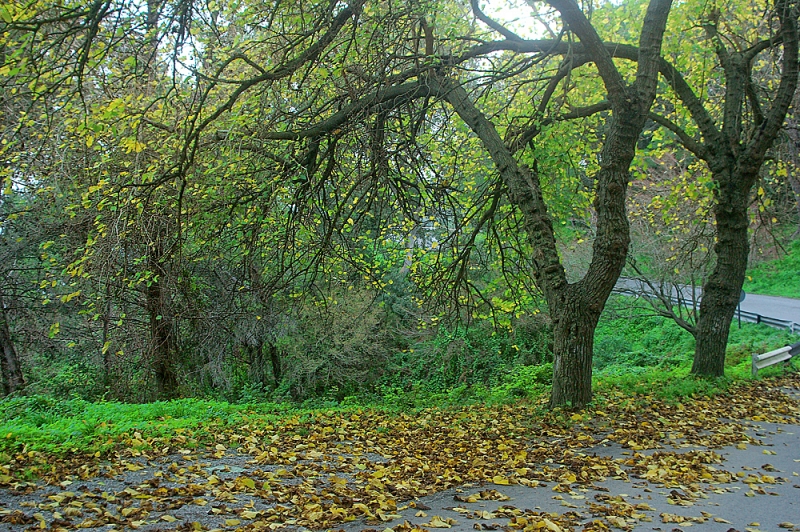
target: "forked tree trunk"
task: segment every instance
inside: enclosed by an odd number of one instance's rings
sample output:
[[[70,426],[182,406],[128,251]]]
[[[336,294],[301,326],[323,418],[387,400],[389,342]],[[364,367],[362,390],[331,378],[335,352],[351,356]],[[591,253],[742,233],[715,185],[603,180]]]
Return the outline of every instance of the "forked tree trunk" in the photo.
[[[592,393],[591,381],[592,373],[593,337],[599,317],[624,265],[630,240],[629,227],[625,210],[625,200],[630,164],[649,104],[642,109],[633,108],[625,110],[612,120],[611,132],[603,153],[603,163],[598,173],[595,206],[600,221],[594,246],[592,262],[583,280],[569,285],[558,254],[552,222],[542,195],[537,169],[519,165],[501,139],[491,122],[474,106],[464,88],[443,78],[440,90],[462,119],[483,142],[508,189],[510,200],[523,213],[525,230],[533,246],[533,260],[536,265],[535,277],[546,298],[554,328],[554,370],[550,407],[582,407],[591,401]]]

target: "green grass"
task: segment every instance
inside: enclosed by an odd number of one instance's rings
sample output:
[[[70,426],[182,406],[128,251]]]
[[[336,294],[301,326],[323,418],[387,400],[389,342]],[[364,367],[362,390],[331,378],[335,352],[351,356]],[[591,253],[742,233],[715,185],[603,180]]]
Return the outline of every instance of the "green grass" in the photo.
[[[204,434],[195,434],[195,430],[202,426],[224,426],[230,424],[243,424],[253,417],[266,421],[277,418],[291,410],[292,406],[279,404],[235,405],[222,402],[188,399],[146,404],[126,404],[111,402],[92,403],[79,399],[56,399],[44,396],[14,397],[0,402],[0,453],[13,453],[23,450],[61,454],[73,452],[103,452],[121,443],[130,442],[134,445],[141,445],[138,441],[154,440],[184,434],[189,448],[203,440]]]
[[[0,463],[7,463],[19,452],[40,452],[49,455],[66,455],[77,452],[102,453],[121,446],[148,448],[175,444],[175,435],[181,436],[180,447],[189,449],[213,442],[215,429],[273,424],[285,418],[310,416],[317,410],[336,410],[347,411],[368,408],[392,411],[471,404],[503,404],[523,400],[537,402],[548,395],[552,376],[552,364],[518,365],[497,376],[493,385],[463,385],[442,389],[433,389],[423,383],[409,387],[386,386],[377,394],[347,397],[338,402],[330,398],[320,398],[319,403],[307,402],[301,405],[285,403],[260,403],[234,404],[218,401],[187,399],[147,404],[95,403],[79,399],[59,399],[43,396],[13,397],[0,401]],[[669,320],[647,315],[647,309],[629,307],[629,300],[616,299],[611,301],[597,329],[594,384],[598,392],[650,395],[669,401],[680,401],[687,397],[711,395],[725,389],[733,382],[750,379],[750,355],[797,341],[798,336],[762,325],[744,324],[740,330],[734,323],[729,343],[725,377],[717,380],[700,379],[689,375],[694,344],[693,337]],[[759,373],[759,378],[780,374],[782,368],[772,367]]]
[[[726,376],[717,380],[700,379],[690,375],[695,342],[691,334],[677,326],[672,320],[653,315],[647,306],[633,306],[629,298],[615,297],[610,300],[597,328],[595,340],[595,384],[600,389],[615,388],[625,393],[652,394],[661,399],[672,400],[699,395],[708,395],[727,388],[731,382],[751,379],[751,355],[768,351],[800,340],[798,335],[761,324],[743,323],[740,329],[735,322],[731,326],[726,359]],[[781,374],[782,369],[775,367],[760,371],[759,377]]]
[[[746,292],[757,294],[779,296],[795,298],[800,298],[800,240],[794,240],[787,248],[788,254],[778,259],[760,263],[748,270],[744,288]]]

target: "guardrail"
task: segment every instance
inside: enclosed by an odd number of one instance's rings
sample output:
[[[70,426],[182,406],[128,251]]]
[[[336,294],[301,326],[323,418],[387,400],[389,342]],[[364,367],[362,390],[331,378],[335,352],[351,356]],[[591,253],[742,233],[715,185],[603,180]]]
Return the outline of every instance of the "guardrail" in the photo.
[[[777,319],[745,311],[737,310],[737,316],[742,320],[753,323],[762,323],[773,327],[790,330],[793,333],[800,331],[800,324],[790,321]]]
[[[755,378],[759,370],[769,366],[783,362],[787,365],[791,364],[791,359],[800,353],[800,342],[795,343],[763,354],[752,354],[752,374]]]
[[[800,332],[800,324],[789,320],[783,320],[741,310],[738,306],[735,316],[741,321],[753,323],[762,323],[769,326],[782,329],[788,329],[793,333]],[[655,294],[647,292],[647,288],[643,285],[638,288],[619,288],[614,290],[620,294],[630,294],[657,300],[658,298]],[[689,306],[692,301],[691,293],[686,297],[668,296],[672,304]],[[698,294],[696,301],[699,305],[700,298]]]

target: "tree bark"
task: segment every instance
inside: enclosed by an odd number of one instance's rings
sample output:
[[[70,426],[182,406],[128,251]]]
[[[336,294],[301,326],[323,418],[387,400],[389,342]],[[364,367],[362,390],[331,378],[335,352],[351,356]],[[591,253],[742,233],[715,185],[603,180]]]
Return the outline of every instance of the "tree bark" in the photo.
[[[717,259],[714,269],[704,285],[698,320],[695,329],[696,342],[692,374],[713,377],[723,376],[727,343],[730,327],[740,296],[745,277],[749,252],[749,240],[748,235],[749,219],[747,210],[750,191],[755,180],[755,176],[734,175],[715,180],[723,184],[713,211],[716,222],[716,242],[714,248]]]
[[[588,311],[589,307],[582,302],[579,294],[567,298],[561,310],[561,315],[554,319],[554,354],[553,382],[550,405],[559,406],[580,406],[589,403],[593,397],[591,384],[594,335],[599,317],[599,312]]]
[[[17,352],[10,331],[7,313],[3,299],[0,297],[0,342],[3,352],[1,361],[3,382],[3,386],[5,394],[13,393],[23,388],[25,384],[24,378],[21,369]]]
[[[163,244],[161,242],[161,235],[156,235],[156,241],[150,244],[148,252],[148,266],[154,276],[146,290],[146,308],[149,318],[151,341],[152,367],[154,372],[156,384],[156,395],[158,399],[168,399],[175,398],[178,393],[178,380],[175,368],[178,349],[175,326],[167,298],[165,285],[167,273],[162,261],[164,256]]]

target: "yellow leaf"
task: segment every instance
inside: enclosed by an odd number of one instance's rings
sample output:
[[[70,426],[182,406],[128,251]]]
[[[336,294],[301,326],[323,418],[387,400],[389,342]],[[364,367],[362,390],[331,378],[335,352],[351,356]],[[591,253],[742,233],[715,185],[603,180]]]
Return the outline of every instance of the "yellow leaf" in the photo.
[[[569,483],[573,483],[577,481],[577,478],[575,474],[571,472],[565,473],[567,474],[562,475],[561,480],[563,482]]]
[[[237,526],[242,522],[238,519],[226,519],[224,522],[225,526]]]
[[[492,479],[492,483],[499,485],[509,485],[510,483],[508,479],[500,475],[495,475]]]
[[[162,516],[161,516],[160,520],[167,522],[174,522],[178,519],[170,515],[164,515]]]
[[[606,520],[613,526],[619,528],[624,528],[622,529],[628,528],[628,523],[622,517],[614,516],[606,516]]]
[[[432,528],[451,528],[452,526],[451,522],[455,523],[455,520],[449,518],[445,520],[439,516],[433,516],[429,523],[422,524],[422,526],[426,526]]]
[[[237,482],[238,483],[247,488],[251,489],[255,489],[255,482],[252,478],[246,477],[238,477]]]
[[[553,532],[562,532],[562,530],[560,526],[546,518],[544,518],[543,521],[547,529]]]

